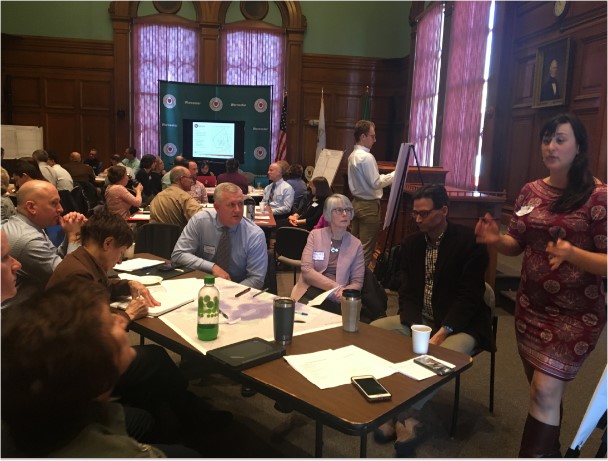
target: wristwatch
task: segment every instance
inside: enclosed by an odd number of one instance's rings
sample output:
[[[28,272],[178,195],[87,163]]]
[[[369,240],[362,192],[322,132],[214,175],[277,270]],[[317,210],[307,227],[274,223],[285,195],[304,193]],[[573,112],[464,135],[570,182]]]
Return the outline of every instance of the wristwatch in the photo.
[[[452,327],[445,325],[443,325],[443,327],[450,335],[453,334],[454,330]]]

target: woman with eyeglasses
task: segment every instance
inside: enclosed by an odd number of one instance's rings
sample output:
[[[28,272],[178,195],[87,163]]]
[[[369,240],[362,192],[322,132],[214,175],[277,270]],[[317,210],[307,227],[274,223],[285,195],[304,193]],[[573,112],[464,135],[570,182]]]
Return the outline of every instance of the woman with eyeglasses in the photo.
[[[347,231],[353,217],[354,212],[352,204],[346,196],[339,194],[333,194],[325,200],[323,217],[329,222],[329,226],[321,229],[316,229],[311,232],[301,258],[301,275],[297,283],[292,290],[291,297],[302,303],[306,303],[325,291],[338,287],[319,307],[325,310],[340,314],[340,301],[343,290],[348,289],[361,290],[363,284],[365,269],[363,251],[361,242]]]

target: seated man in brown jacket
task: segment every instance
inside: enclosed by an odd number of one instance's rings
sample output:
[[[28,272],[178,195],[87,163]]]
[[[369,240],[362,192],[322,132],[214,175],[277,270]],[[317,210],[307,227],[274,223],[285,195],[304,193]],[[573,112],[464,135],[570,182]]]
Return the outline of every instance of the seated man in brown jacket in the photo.
[[[150,221],[155,222],[171,224],[176,224],[183,228],[194,214],[201,210],[201,206],[189,193],[193,183],[196,179],[187,168],[180,166],[176,166],[170,172],[170,177],[171,185],[157,194],[150,204]]]
[[[136,357],[119,379],[112,393],[123,404],[146,410],[154,416],[155,426],[139,434],[140,429],[129,424],[129,412],[127,412],[127,428],[130,435],[140,441],[153,443],[161,441],[180,442],[184,431],[190,431],[198,412],[203,412],[203,419],[207,417],[208,407],[200,405],[194,395],[187,391],[188,382],[164,349],[156,345],[135,346]],[[57,266],[46,287],[48,291],[64,285],[70,280],[77,280],[84,284],[98,284],[103,286],[109,291],[111,299],[117,296],[131,293],[134,299],[126,310],[130,321],[147,315],[148,306],[160,304],[151,295],[146,287],[139,282],[115,279],[109,279],[106,274],[118,262],[122,260],[122,254],[133,243],[133,234],[125,220],[115,214],[104,211],[93,215],[81,230],[81,238],[82,246],[70,254]],[[220,424],[227,423],[232,417],[228,412],[213,412],[211,419]]]

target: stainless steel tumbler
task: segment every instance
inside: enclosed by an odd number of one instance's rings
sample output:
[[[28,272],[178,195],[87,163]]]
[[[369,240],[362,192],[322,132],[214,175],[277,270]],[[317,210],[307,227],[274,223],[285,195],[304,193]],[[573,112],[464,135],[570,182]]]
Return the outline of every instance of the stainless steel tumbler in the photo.
[[[273,307],[273,316],[274,334],[275,342],[284,345],[292,343],[295,309],[295,300],[287,297],[274,298]]]
[[[341,300],[341,308],[343,329],[348,332],[357,332],[359,328],[359,323],[361,307],[361,295],[360,291],[351,289],[343,290]]]

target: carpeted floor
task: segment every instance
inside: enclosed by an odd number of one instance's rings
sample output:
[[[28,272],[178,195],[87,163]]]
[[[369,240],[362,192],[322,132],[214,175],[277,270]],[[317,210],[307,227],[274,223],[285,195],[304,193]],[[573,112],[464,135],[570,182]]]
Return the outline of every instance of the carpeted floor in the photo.
[[[495,409],[493,414],[488,412],[489,378],[489,354],[483,353],[477,356],[473,367],[462,376],[459,422],[456,437],[450,438],[448,433],[454,392],[453,383],[446,384],[423,409],[423,419],[429,431],[427,438],[418,446],[416,457],[442,458],[447,457],[485,458],[516,457],[527,410],[527,385],[516,348],[511,309],[502,309],[499,302],[498,310],[499,320]],[[315,423],[307,417],[295,412],[284,414],[274,409],[274,402],[260,394],[247,398],[240,395],[241,386],[220,375],[212,374],[191,380],[191,390],[211,403],[216,408],[233,412],[234,420],[230,428],[218,433],[203,435],[197,444],[205,457],[308,457],[314,454]],[[597,383],[606,364],[606,330],[597,347],[567,391],[564,403],[565,413],[561,439],[563,453],[572,442]],[[324,457],[358,457],[359,439],[325,427]],[[368,457],[394,457],[392,444],[378,445],[370,434],[368,438]],[[593,457],[600,443],[601,431],[595,430],[582,449],[581,457]],[[293,283],[293,275],[289,272],[278,272],[279,295],[289,295]],[[397,294],[389,292],[389,313],[396,312]],[[133,344],[140,339],[133,335]]]

